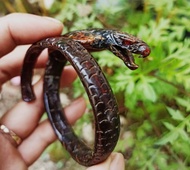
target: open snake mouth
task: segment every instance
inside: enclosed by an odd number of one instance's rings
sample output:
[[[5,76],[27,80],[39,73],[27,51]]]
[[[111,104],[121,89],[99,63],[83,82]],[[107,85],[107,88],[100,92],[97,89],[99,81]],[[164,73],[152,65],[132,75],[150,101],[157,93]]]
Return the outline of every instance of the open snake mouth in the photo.
[[[134,70],[138,68],[138,66],[135,62],[133,54],[128,50],[120,47],[118,46],[111,46],[110,49],[111,52],[121,59],[124,63],[129,69]]]

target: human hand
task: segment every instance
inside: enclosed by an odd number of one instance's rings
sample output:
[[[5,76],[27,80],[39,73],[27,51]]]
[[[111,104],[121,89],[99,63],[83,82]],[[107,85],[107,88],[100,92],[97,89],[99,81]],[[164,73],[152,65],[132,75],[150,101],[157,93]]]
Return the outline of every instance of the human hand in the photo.
[[[16,147],[13,139],[0,133],[0,169],[10,170],[15,169],[24,170],[28,168],[32,163],[36,161],[47,146],[56,140],[56,137],[48,120],[42,121],[41,123],[40,119],[44,111],[42,92],[42,80],[39,80],[34,86],[34,91],[36,95],[36,100],[30,103],[23,102],[22,100],[0,118],[0,123],[6,126],[17,134],[22,139],[22,143]],[[63,25],[57,21],[43,17],[26,14],[13,14],[0,18],[0,33],[1,37],[0,42],[0,87],[7,81],[16,76],[20,75],[24,55],[28,46],[25,44],[30,44],[46,37],[56,36],[61,34]],[[66,116],[72,125],[84,112],[86,106],[84,100],[81,98],[75,101],[65,109]],[[72,67],[66,67],[63,74],[64,79],[61,83],[62,87],[69,86],[74,81],[77,76]],[[88,170],[96,170],[101,169],[108,170],[113,163],[118,161],[118,156],[113,156],[116,154],[112,154],[104,163],[88,168]],[[36,67],[40,68],[45,66],[48,56],[42,53],[38,60]],[[123,158],[119,157],[120,162],[123,162]]]
[[[124,158],[122,154],[121,153],[117,153],[115,152],[111,154],[107,159],[107,160],[97,165],[92,166],[86,169],[87,170],[125,170]]]

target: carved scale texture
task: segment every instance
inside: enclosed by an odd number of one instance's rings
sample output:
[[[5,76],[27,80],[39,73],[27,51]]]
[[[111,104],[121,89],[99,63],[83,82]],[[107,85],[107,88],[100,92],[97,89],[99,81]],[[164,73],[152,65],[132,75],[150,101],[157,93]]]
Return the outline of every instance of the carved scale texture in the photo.
[[[83,166],[90,166],[102,162],[111,154],[117,142],[119,137],[120,125],[118,113],[118,109],[116,101],[108,82],[107,81],[100,68],[96,62],[85,48],[77,42],[63,37],[58,38],[49,38],[38,42],[32,46],[31,46],[26,55],[23,71],[28,73],[29,77],[25,74],[22,75],[23,83],[22,90],[28,101],[32,100],[34,97],[31,90],[31,81],[33,66],[36,61],[38,56],[43,49],[48,48],[49,50],[49,60],[46,69],[44,79],[44,100],[49,119],[59,139],[64,145],[74,159]],[[94,114],[95,122],[95,139],[94,150],[85,145],[83,141],[76,136],[72,128],[64,115],[59,97],[59,90],[60,76],[67,61],[70,62],[77,72],[82,82],[90,100]]]

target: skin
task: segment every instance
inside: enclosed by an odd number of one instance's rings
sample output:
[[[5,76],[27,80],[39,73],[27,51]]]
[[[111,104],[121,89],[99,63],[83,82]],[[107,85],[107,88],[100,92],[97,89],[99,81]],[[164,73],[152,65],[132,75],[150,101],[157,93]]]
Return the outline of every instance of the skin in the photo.
[[[56,137],[48,120],[40,121],[40,119],[44,111],[42,92],[42,80],[39,80],[34,86],[34,91],[37,99],[30,103],[27,103],[22,100],[0,118],[0,122],[12,130],[19,136],[22,138],[22,142],[18,147],[14,147],[12,139],[7,137],[0,132],[0,169],[12,170],[16,168],[20,170],[27,170],[30,165],[36,161],[47,146],[56,140]],[[24,55],[28,47],[28,45],[46,37],[56,36],[61,34],[63,27],[61,23],[52,19],[43,17],[26,14],[20,14],[11,14],[4,17],[0,18],[0,33],[1,37],[0,42],[0,87],[7,81],[16,76],[20,75],[21,68]],[[87,168],[87,170],[97,170],[102,169],[107,170],[111,170],[115,169],[124,170],[124,157],[119,153],[112,153],[110,157],[104,162],[100,164]],[[85,102],[83,98],[79,98],[72,103],[65,109],[66,115],[72,125],[75,121],[83,115],[86,107]],[[61,86],[64,87],[69,86],[75,79],[78,76],[72,67],[66,67],[66,68],[63,74],[64,80],[61,81]],[[37,69],[44,67],[47,60],[47,56],[45,52],[43,52],[36,65]]]

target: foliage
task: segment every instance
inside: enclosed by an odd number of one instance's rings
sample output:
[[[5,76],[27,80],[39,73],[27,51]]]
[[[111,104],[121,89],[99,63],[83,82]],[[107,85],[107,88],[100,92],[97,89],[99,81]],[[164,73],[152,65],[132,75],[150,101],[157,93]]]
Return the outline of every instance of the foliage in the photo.
[[[115,150],[121,151],[128,160],[126,164],[126,169],[133,170],[155,170],[153,169],[168,170],[184,170],[189,169],[190,163],[190,115],[189,117],[190,108],[189,104],[190,100],[190,80],[189,76],[190,70],[190,38],[189,40],[190,30],[189,24],[190,18],[190,4],[188,0],[161,0],[157,1],[151,0],[120,0],[116,1],[112,0],[100,0],[96,1],[78,0],[68,1],[60,0],[54,2],[50,9],[45,9],[40,5],[37,14],[52,16],[62,21],[65,25],[65,31],[95,27],[103,27],[116,29],[136,35],[145,41],[150,45],[152,51],[150,56],[145,59],[136,58],[139,68],[134,71],[128,70],[121,61],[108,51],[99,52],[93,54],[98,61],[109,81],[118,100],[122,116],[125,118],[127,123],[122,128],[121,138]],[[75,85],[74,91],[79,95],[84,92],[80,86],[79,80]],[[30,4],[30,11],[26,10],[27,12],[36,11],[36,7]],[[5,13],[11,12],[7,2],[3,5],[7,7]],[[126,132],[131,134],[125,139]],[[18,8],[11,7],[18,12]],[[83,124],[80,121],[79,125]]]

